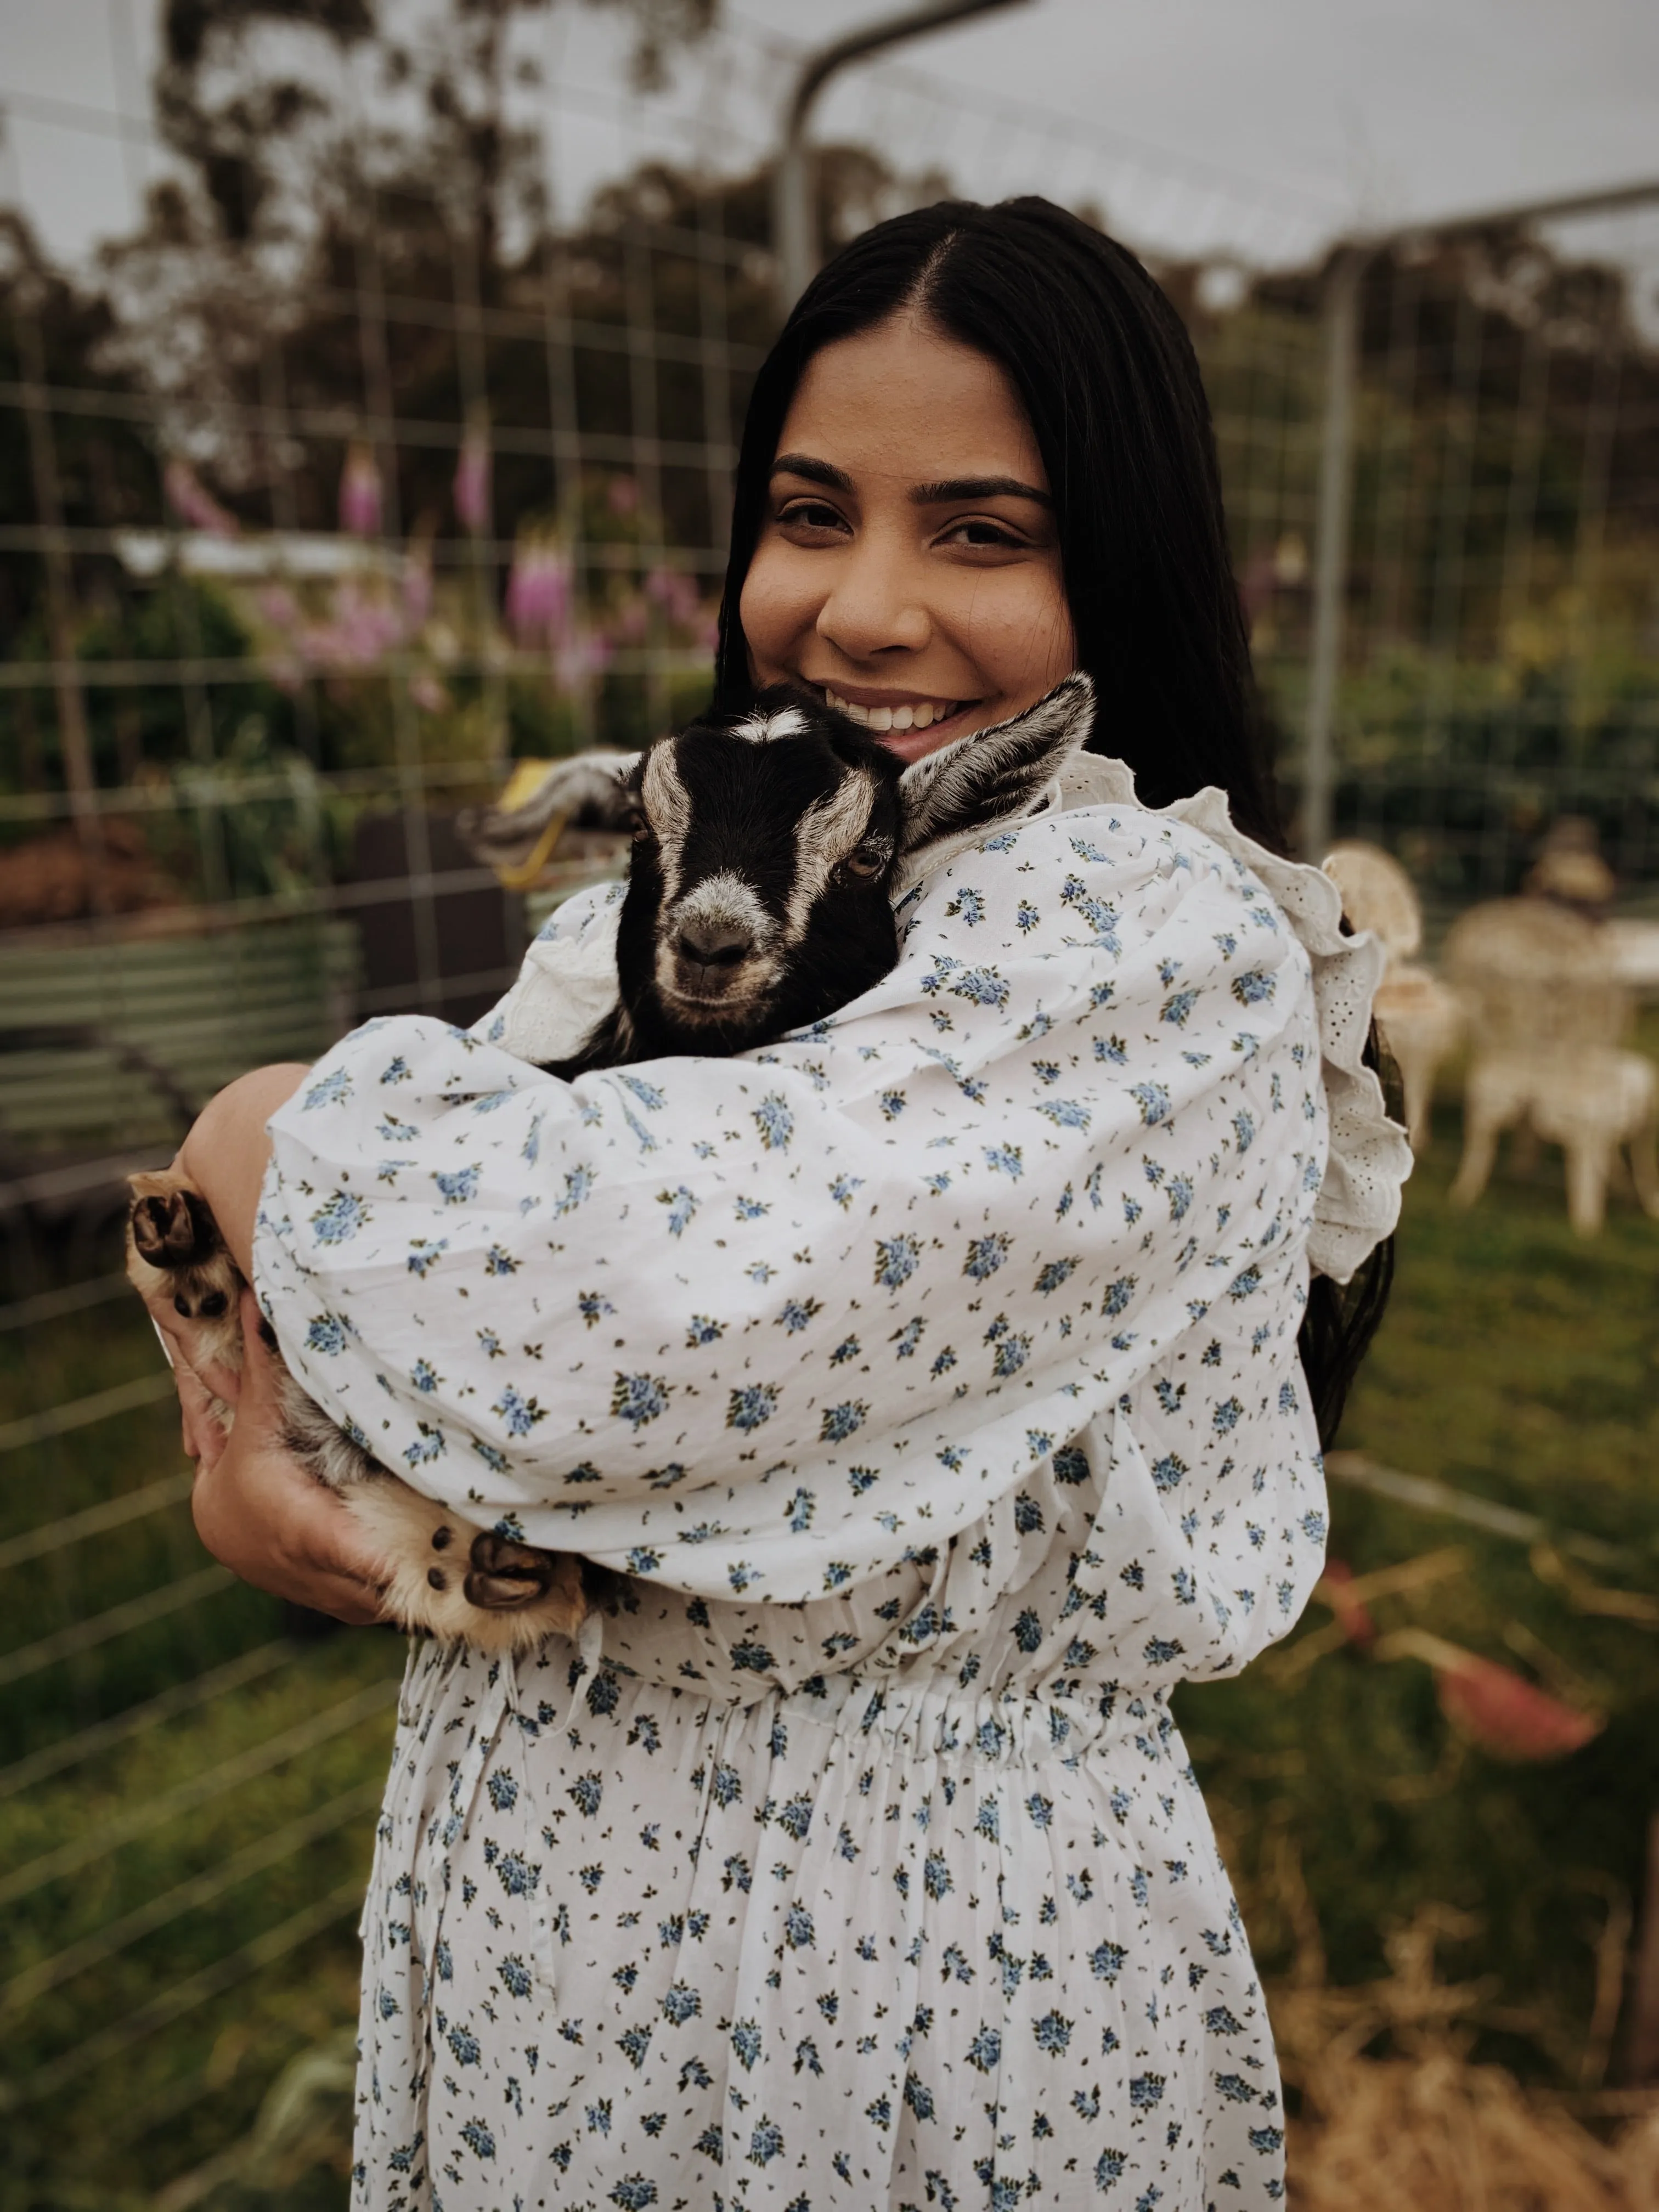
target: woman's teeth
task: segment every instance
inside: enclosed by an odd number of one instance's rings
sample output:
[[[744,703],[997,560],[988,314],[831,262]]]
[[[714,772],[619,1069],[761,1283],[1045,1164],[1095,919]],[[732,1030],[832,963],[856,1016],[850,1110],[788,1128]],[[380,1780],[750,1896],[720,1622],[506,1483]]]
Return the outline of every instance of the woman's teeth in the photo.
[[[883,707],[867,708],[849,702],[825,686],[827,703],[875,733],[927,728],[935,721],[943,721],[957,710],[957,702],[924,702],[890,708]]]

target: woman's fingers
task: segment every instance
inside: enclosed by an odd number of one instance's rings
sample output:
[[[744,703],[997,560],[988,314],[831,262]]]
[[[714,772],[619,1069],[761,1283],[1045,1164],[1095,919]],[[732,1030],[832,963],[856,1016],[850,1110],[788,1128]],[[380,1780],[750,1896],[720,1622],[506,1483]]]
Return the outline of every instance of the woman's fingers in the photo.
[[[344,1502],[287,1450],[279,1395],[280,1370],[260,1336],[258,1304],[249,1291],[241,1303],[245,1359],[235,1425],[216,1453],[202,1452],[191,1504],[198,1534],[211,1554],[254,1586],[353,1624],[366,1624],[381,1619],[382,1564]],[[204,1393],[186,1403],[186,1423],[198,1431]]]
[[[228,1434],[214,1411],[212,1395],[195,1372],[182,1362],[175,1365],[174,1372],[180,1405],[183,1442],[186,1455],[198,1464],[198,1471],[210,1473],[225,1449]]]

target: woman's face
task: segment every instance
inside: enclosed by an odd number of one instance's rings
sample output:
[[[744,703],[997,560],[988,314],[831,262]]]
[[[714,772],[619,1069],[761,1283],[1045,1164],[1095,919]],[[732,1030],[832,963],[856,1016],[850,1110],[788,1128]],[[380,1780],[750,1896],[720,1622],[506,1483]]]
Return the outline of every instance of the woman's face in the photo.
[[[1050,490],[1030,424],[1000,367],[903,312],[867,332],[823,349],[807,364],[786,421],[773,469],[766,518],[740,599],[740,615],[757,684],[790,682],[814,690],[867,726],[888,749],[909,761],[1030,707],[1075,665],[1075,639],[1065,596]]]

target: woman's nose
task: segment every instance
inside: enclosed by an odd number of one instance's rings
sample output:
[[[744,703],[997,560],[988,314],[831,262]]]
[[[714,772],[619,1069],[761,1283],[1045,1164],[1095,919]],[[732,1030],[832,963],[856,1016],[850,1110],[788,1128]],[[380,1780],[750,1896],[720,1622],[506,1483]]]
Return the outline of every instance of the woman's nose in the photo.
[[[884,550],[878,542],[867,539],[853,549],[837,566],[833,586],[821,608],[816,623],[817,635],[850,660],[861,661],[894,652],[917,653],[931,641],[933,623],[926,602],[907,562],[896,551]]]

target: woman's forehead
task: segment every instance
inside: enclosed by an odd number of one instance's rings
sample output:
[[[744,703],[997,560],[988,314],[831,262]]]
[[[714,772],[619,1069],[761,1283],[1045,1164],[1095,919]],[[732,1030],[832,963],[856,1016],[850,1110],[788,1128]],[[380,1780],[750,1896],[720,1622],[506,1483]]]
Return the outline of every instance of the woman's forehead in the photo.
[[[779,456],[805,455],[828,464],[858,485],[880,478],[905,487],[960,479],[1006,478],[1046,491],[1049,489],[1032,428],[1006,371],[988,356],[946,336],[914,315],[899,315],[865,332],[824,347],[807,363],[790,406],[779,441]]]

